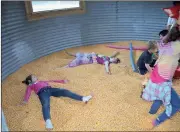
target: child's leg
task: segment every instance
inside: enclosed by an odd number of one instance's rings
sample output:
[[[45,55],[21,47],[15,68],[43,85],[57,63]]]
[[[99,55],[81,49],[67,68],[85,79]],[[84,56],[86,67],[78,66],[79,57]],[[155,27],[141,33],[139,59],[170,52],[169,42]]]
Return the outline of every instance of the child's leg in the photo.
[[[142,85],[145,89],[145,87],[149,79],[150,74],[145,70],[141,69],[139,71],[140,75],[141,73],[143,80],[142,78],[143,82],[142,80]]]
[[[42,107],[42,109],[43,117],[46,123],[46,128],[48,129],[52,129],[53,127],[52,122],[51,124],[50,110],[50,94],[47,88],[45,92],[44,90],[40,95],[39,93],[39,97]]]
[[[154,126],[156,126],[164,122],[165,121],[170,118],[170,117],[167,116],[166,111],[166,109],[163,113],[158,116],[158,118],[156,118],[156,119],[153,123]],[[179,109],[175,107],[172,106],[172,109],[171,118],[173,115],[179,111]]]
[[[180,97],[172,87],[171,90],[171,104],[175,107],[176,107],[180,109]]]
[[[69,52],[65,50],[65,53],[71,56],[77,57],[76,56],[76,54],[69,53]]]
[[[42,107],[43,116],[45,121],[48,119],[50,119],[50,97],[48,93],[46,92],[44,92],[40,94],[39,97]]]
[[[53,88],[51,88],[51,95],[55,97],[59,97],[64,96],[62,97],[67,97],[80,101],[87,102],[92,98],[91,94],[90,96],[82,96],[77,94],[65,89]]]
[[[173,88],[171,88],[171,98],[172,110],[171,117],[180,110],[180,97],[179,96]],[[160,124],[166,120],[170,118],[170,117],[167,116],[166,111],[166,109],[155,121],[155,125],[154,123],[155,126]]]
[[[153,103],[149,112],[151,114],[156,114],[161,105],[163,104],[161,100],[155,100]]]

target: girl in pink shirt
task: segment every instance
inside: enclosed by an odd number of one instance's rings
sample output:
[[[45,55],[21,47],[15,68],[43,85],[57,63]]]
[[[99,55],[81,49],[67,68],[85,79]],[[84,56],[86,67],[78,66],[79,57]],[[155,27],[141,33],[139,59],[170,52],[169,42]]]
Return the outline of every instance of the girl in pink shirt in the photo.
[[[44,120],[45,120],[47,130],[48,129],[53,129],[53,126],[51,121],[50,112],[50,98],[51,96],[56,97],[67,97],[80,101],[82,101],[86,103],[93,97],[91,95],[87,96],[82,96],[74,93],[68,90],[59,88],[53,88],[47,83],[49,82],[62,83],[66,83],[69,81],[65,80],[58,80],[42,81],[38,81],[37,77],[33,75],[29,75],[22,83],[26,84],[27,86],[27,88],[25,94],[24,99],[22,104],[26,104],[28,101],[32,91],[34,91],[38,96],[42,106],[42,111]]]
[[[176,27],[173,27],[171,31],[169,31],[167,35],[160,41],[158,45],[159,47],[159,57],[155,66],[155,67],[150,76],[150,79],[146,87],[143,91],[142,98],[148,101],[154,101],[154,102],[149,113],[154,114],[156,113],[162,103],[165,107],[165,111],[161,114],[154,120],[153,121],[153,126],[156,126],[160,124],[171,117],[177,112],[180,110],[180,100],[179,96],[172,87],[172,79],[175,71],[178,65],[178,60],[180,56],[180,41],[176,39],[180,38],[180,33]]]

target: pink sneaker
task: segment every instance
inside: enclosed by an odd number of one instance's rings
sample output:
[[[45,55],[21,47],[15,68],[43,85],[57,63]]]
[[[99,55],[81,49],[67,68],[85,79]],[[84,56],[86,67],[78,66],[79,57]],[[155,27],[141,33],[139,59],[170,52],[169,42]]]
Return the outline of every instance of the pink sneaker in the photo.
[[[153,127],[155,127],[159,125],[160,124],[157,120],[157,119],[153,120],[152,123]]]

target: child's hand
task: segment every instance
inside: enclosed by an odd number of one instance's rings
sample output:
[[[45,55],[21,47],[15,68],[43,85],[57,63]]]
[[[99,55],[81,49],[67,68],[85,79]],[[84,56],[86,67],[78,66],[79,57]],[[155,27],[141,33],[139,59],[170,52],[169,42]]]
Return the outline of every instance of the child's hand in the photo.
[[[22,106],[27,104],[27,102],[26,101],[22,101],[18,106]]]
[[[107,74],[111,75],[111,72],[107,72]]]
[[[68,80],[64,80],[64,83],[68,83],[70,81]]]

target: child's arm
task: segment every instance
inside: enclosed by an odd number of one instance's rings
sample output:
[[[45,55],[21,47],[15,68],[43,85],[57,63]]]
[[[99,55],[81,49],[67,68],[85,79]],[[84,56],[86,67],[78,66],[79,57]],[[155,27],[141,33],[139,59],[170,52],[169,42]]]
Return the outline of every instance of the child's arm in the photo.
[[[31,86],[28,86],[26,90],[22,104],[23,106],[23,104],[27,104],[28,101],[30,97],[32,89],[31,90]]]
[[[165,120],[163,119],[162,121],[162,115],[165,116],[171,117],[172,116],[172,112],[171,97],[171,90],[168,90],[165,94],[164,105],[165,103],[165,108],[166,110],[158,116],[159,117],[155,119],[159,122],[157,123],[160,124],[166,120],[170,118],[166,118]]]
[[[50,80],[48,81],[43,81],[46,82],[50,82],[59,83],[63,83],[64,84],[69,82],[69,80]]]
[[[67,55],[68,53],[68,55],[76,57],[76,55],[68,52],[67,50],[64,50]]]
[[[167,35],[162,39],[163,43],[166,43],[164,44],[168,43],[169,38],[172,32],[173,32],[173,28],[178,25],[176,24],[178,23],[174,23],[173,26],[172,24]]]
[[[148,56],[150,55],[146,56],[145,56],[144,60],[145,64],[145,66],[150,73],[152,72],[152,67],[151,69],[150,65],[152,62],[152,56]]]
[[[98,54],[97,56],[100,57],[104,57],[105,55]]]
[[[159,60],[160,59],[157,59],[154,65],[155,66],[156,66]]]
[[[105,69],[108,74],[111,74],[110,70],[109,61],[105,61],[104,65],[105,63]]]
[[[150,64],[145,63],[145,66],[151,74],[152,71],[152,67],[151,69]]]
[[[109,57],[111,58],[115,57],[120,53],[116,51]]]
[[[91,56],[92,54],[93,63],[97,63],[96,57],[97,58],[96,54],[93,52],[92,52]]]

